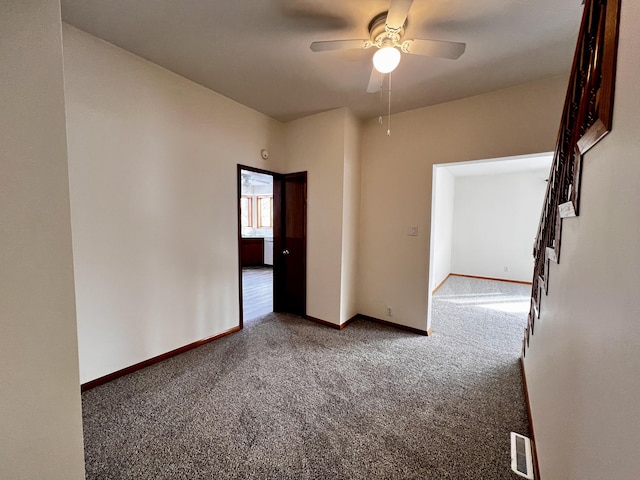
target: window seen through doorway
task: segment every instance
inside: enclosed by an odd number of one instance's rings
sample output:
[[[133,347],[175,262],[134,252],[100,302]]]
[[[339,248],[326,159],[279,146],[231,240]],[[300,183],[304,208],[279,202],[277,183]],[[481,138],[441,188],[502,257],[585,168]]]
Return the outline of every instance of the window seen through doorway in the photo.
[[[257,212],[258,228],[273,228],[273,196],[269,195],[270,196],[257,196]]]

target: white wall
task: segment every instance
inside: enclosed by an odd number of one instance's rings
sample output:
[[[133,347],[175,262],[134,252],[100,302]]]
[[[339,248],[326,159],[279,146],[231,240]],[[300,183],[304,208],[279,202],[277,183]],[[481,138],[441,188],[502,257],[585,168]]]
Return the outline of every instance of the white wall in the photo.
[[[429,241],[432,188],[432,168],[434,164],[511,156],[548,151],[554,148],[567,82],[566,78],[556,78],[399,114],[393,116],[391,137],[387,136],[374,119],[366,123],[363,130],[363,142],[361,230],[359,236],[359,312],[373,317],[391,320],[399,324],[423,330],[427,329],[427,302],[429,286]],[[407,236],[407,227],[414,225],[420,229],[417,237]],[[390,319],[386,315],[386,305],[394,307],[394,316]]]
[[[637,291],[640,284],[640,224],[638,214],[640,202],[640,138],[637,131],[640,106],[637,83],[640,73],[640,32],[637,27],[640,20],[640,2],[622,1],[613,131],[584,156],[579,217],[564,220],[560,264],[551,264],[549,275],[549,296],[542,298],[541,312],[525,358],[525,367],[542,480],[597,480],[605,478],[620,480],[636,480],[640,469],[638,433],[640,429],[640,298]]]
[[[532,252],[547,184],[548,171],[534,171],[515,174],[489,175],[479,175],[456,178],[451,273],[519,281],[531,282],[533,274],[533,259]],[[509,268],[506,273],[504,267]]]
[[[431,291],[439,286],[451,272],[454,212],[455,178],[445,167],[434,167],[432,216],[431,235],[431,262],[430,266],[431,272],[430,279]]]
[[[83,448],[75,312],[63,81],[60,6],[58,2],[32,0],[28,2],[0,2],[0,190],[0,386],[0,479],[84,479]]]
[[[336,324],[341,324],[341,300],[343,225],[343,195],[345,152],[345,135],[346,109],[342,108],[303,118],[286,124],[287,154],[287,163],[286,168],[287,172],[307,171],[307,315]]]
[[[73,237],[81,379],[83,383],[185,345],[236,327],[239,321],[239,289],[237,250],[237,163],[278,171],[283,154],[283,125],[267,117],[70,26],[64,26],[64,57]],[[260,152],[264,147],[272,153],[268,161],[261,160]]]

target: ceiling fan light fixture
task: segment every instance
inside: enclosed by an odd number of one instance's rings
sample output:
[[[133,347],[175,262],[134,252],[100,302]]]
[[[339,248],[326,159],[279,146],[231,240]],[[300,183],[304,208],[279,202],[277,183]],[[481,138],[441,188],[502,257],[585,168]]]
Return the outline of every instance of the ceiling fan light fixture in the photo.
[[[373,64],[376,70],[383,74],[392,72],[398,66],[401,56],[401,52],[392,46],[380,48],[373,56]]]

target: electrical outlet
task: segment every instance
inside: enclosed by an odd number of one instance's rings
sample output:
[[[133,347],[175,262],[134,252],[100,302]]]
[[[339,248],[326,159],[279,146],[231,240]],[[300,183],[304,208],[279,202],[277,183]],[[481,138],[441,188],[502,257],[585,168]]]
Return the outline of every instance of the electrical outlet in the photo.
[[[387,307],[387,316],[392,316],[392,309],[391,307]]]

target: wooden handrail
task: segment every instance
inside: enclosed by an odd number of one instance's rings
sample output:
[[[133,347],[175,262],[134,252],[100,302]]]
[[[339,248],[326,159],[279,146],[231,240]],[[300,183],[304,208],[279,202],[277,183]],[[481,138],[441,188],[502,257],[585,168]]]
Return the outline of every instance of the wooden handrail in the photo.
[[[559,131],[538,230],[533,250],[534,262],[534,271],[532,283],[532,299],[528,322],[523,343],[523,356],[534,332],[535,320],[540,314],[542,296],[548,293],[549,261],[560,263],[562,219],[577,216],[579,211],[580,181],[583,155],[611,130],[614,98],[620,7],[620,0],[586,0]]]

